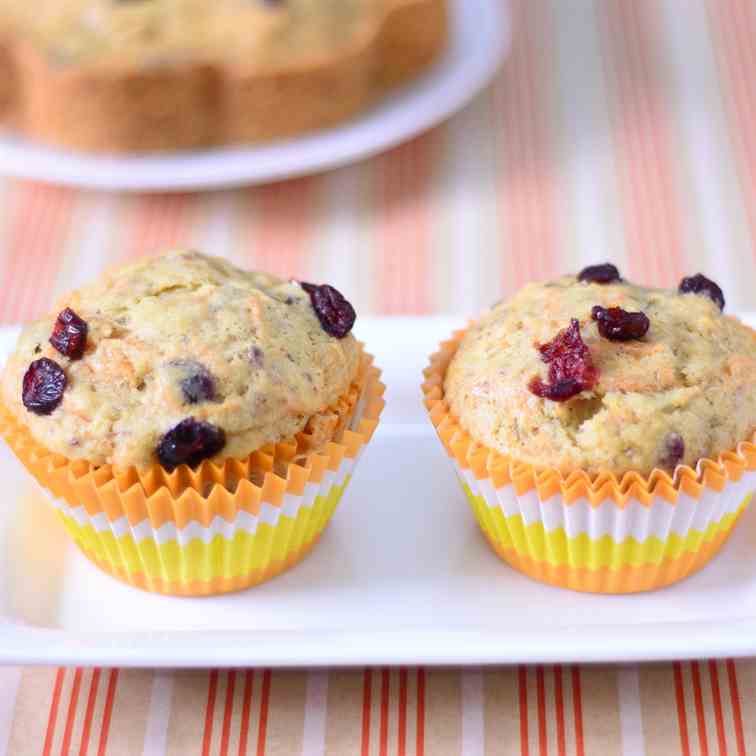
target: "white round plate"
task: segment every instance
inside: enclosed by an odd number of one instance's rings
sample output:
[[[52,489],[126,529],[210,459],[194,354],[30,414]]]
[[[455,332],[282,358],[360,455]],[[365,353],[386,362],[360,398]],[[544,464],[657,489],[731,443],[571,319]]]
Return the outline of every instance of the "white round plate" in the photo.
[[[44,147],[13,135],[0,135],[0,174],[33,179],[86,188],[128,191],[199,190],[261,183],[325,170],[376,154],[412,137],[442,121],[461,108],[492,79],[510,45],[510,20],[504,0],[454,0],[451,4],[453,20],[451,46],[441,60],[421,78],[394,93],[367,114],[340,127],[302,138],[265,144],[257,147],[229,148],[140,157],[95,157]]]

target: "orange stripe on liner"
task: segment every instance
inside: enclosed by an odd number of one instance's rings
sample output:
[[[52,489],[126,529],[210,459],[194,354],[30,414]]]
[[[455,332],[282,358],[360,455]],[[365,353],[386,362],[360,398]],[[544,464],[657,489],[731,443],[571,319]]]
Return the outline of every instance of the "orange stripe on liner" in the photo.
[[[266,748],[267,732],[267,725],[269,710],[269,705],[271,682],[271,670],[265,670],[263,674],[263,678],[261,694],[261,702],[259,719],[257,749],[257,756],[264,756]]]
[[[43,749],[43,756],[50,756],[54,735],[61,694],[65,673],[65,668],[58,668],[56,675],[49,713],[45,739]]]
[[[208,693],[206,707],[204,730],[202,748],[202,752],[203,756],[209,756],[212,739],[214,712],[217,691],[218,675],[218,670],[212,670],[209,676]]]
[[[379,733],[379,752],[380,756],[387,756],[388,746],[389,707],[389,689],[390,681],[389,670],[384,668],[382,671],[381,696],[380,722]]]
[[[692,677],[694,693],[694,698],[699,739],[699,745],[701,756],[708,756],[708,740],[701,686],[699,665],[697,661],[693,661],[691,664]]]
[[[717,662],[711,659],[708,663],[711,685],[716,727],[719,752],[719,756],[727,756],[727,750],[726,737],[724,729],[723,712],[720,688],[718,678]]]
[[[247,670],[245,673],[245,682],[243,694],[243,703],[240,730],[238,756],[246,756],[247,752],[247,747],[251,709],[254,674],[254,670]]]
[[[682,756],[690,756],[690,750],[687,723],[687,718],[684,695],[681,664],[677,662],[673,664],[675,687],[675,691],[681,749]]]
[[[536,669],[537,699],[538,722],[539,742],[539,752],[540,756],[548,756],[548,745],[546,715],[545,696],[545,689],[544,672],[543,667],[539,666]]]
[[[573,698],[573,711],[575,735],[576,751],[577,756],[585,756],[583,724],[582,697],[581,679],[579,667],[575,666],[572,670],[571,678]]]
[[[730,691],[731,705],[735,727],[735,733],[738,752],[738,756],[745,756],[746,754],[742,715],[738,685],[736,668],[732,658],[726,661]]]
[[[119,673],[119,669],[113,669],[110,673],[104,709],[99,742],[97,756],[106,756],[106,752],[114,703],[115,696],[117,688]]]
[[[424,756],[425,711],[425,669],[420,667],[417,671],[417,711],[416,734],[416,756]]]
[[[233,711],[236,673],[233,669],[227,672],[227,683],[226,692],[220,749],[220,756],[227,756],[230,737],[230,728]]]
[[[518,669],[519,706],[520,722],[520,734],[521,756],[529,756],[529,737],[528,714],[527,677],[527,669],[521,665]]]
[[[554,679],[554,688],[557,736],[557,748],[559,756],[566,756],[565,727],[564,702],[563,693],[562,667],[558,665],[553,669]]]
[[[361,750],[362,756],[369,756],[370,734],[371,704],[372,686],[372,673],[370,669],[366,669],[364,673],[363,692],[362,725]]]
[[[398,728],[398,756],[405,756],[406,752],[406,736],[407,714],[407,696],[408,674],[406,668],[400,668],[399,675]]]
[[[88,749],[94,710],[101,671],[99,668],[95,668],[92,673],[87,701],[86,709],[80,744],[79,756],[86,756]]]

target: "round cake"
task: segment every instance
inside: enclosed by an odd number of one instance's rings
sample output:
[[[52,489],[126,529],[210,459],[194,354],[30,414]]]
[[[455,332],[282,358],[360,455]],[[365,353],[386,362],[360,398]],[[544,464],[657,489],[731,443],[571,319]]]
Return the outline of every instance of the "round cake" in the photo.
[[[215,456],[243,458],[268,444],[292,438],[306,428],[321,445],[334,437],[343,414],[340,410],[359,371],[360,354],[357,342],[348,331],[355,314],[335,289],[282,280],[266,274],[242,271],[227,262],[189,251],[179,251],[114,270],[92,285],[66,295],[51,314],[25,327],[2,379],[2,401],[42,447],[72,459],[84,459],[91,463],[144,468],[157,462],[167,469]],[[181,443],[196,436],[200,456],[180,457]]]
[[[30,5],[19,0],[0,0],[0,57],[5,75],[0,83],[0,107],[8,123],[35,139],[71,148],[100,152],[133,152],[182,149],[281,138],[340,123],[373,104],[388,88],[410,80],[436,59],[445,46],[447,34],[446,0],[151,0],[44,0]]]
[[[714,458],[749,439],[756,428],[756,332],[723,313],[724,299],[717,285],[700,275],[684,279],[677,291],[648,288],[622,280],[613,266],[595,266],[579,275],[527,285],[509,301],[498,304],[467,331],[445,374],[444,393],[453,414],[474,440],[518,461],[567,473],[574,471],[648,474],[657,467],[672,473],[679,464],[694,466],[700,458]]]

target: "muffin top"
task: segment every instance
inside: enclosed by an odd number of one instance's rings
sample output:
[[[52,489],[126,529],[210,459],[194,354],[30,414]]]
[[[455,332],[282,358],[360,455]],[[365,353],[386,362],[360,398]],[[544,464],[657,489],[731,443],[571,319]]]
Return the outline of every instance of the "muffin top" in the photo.
[[[622,281],[616,275],[565,276],[550,282],[528,284],[512,300],[498,304],[467,331],[448,368],[443,389],[451,410],[473,439],[519,461],[568,472],[582,468],[588,473],[637,471],[645,475],[658,467],[672,473],[678,464],[695,465],[697,461],[735,448],[756,430],[756,332],[721,312],[724,302],[720,288],[700,275],[683,280],[678,291],[647,288]]]
[[[262,273],[243,271],[222,260],[187,251],[178,251],[112,270],[95,283],[65,296],[50,315],[25,327],[2,377],[2,400],[42,446],[71,458],[82,458],[96,464],[145,467],[159,461],[169,469],[186,460],[190,464],[211,456],[242,458],[266,444],[294,437],[314,415],[333,405],[347,393],[359,370],[359,346],[349,331],[355,317],[350,305],[333,289],[287,281]]]
[[[260,67],[289,66],[349,46],[362,34],[378,28],[389,6],[386,0],[173,0],[45,0],[32,4],[11,0],[0,0],[0,20],[30,40],[60,65],[125,63],[145,67],[198,59],[214,62],[239,60]]]

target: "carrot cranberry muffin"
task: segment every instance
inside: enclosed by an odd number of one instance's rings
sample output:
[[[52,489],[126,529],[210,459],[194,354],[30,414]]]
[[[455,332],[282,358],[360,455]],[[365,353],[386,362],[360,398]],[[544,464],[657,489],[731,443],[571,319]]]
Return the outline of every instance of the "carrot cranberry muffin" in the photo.
[[[300,561],[318,540],[339,503],[363,449],[371,437],[383,407],[380,373],[351,333],[355,310],[333,286],[282,280],[267,274],[242,271],[225,261],[190,251],[178,251],[111,271],[95,283],[65,296],[51,314],[25,327],[5,368],[0,387],[0,434],[49,496],[69,534],[91,562],[118,579],[152,592],[196,596],[237,590],[261,583]]]
[[[88,151],[129,152],[194,148],[207,145],[250,142],[283,137],[337,124],[373,104],[389,87],[408,81],[429,66],[445,47],[447,32],[446,0],[136,0],[43,0],[31,4],[16,0],[0,0],[0,59],[6,63],[0,87],[0,105],[5,104],[5,118],[29,136],[50,143]]]
[[[588,267],[578,275],[526,286],[511,301],[499,304],[468,329],[454,334],[431,358],[423,386],[426,408],[457,474],[481,531],[499,556],[516,570],[550,585],[597,593],[627,593],[657,589],[675,583],[704,567],[720,551],[750,501],[756,486],[756,333],[724,313],[722,289],[701,274],[683,279],[676,291],[647,288],[624,281],[613,264]]]
[[[42,447],[72,459],[83,459],[95,465],[147,467],[157,462],[169,470],[184,462],[194,467],[204,458],[243,458],[268,444],[292,438],[306,428],[320,446],[333,438],[341,419],[337,410],[357,376],[361,353],[350,331],[355,312],[334,288],[281,280],[267,274],[243,271],[222,260],[183,250],[114,270],[94,284],[65,296],[52,314],[26,326],[2,376],[2,401]]]
[[[473,439],[519,461],[563,471],[610,472],[619,476],[631,470],[647,476],[655,467],[672,472],[679,464],[694,466],[701,457],[715,458],[750,437],[756,427],[756,332],[723,313],[724,298],[718,286],[701,275],[683,279],[677,291],[642,287],[623,280],[613,265],[587,268],[581,274],[526,286],[512,300],[497,305],[468,330],[446,372],[444,390],[450,409]]]

